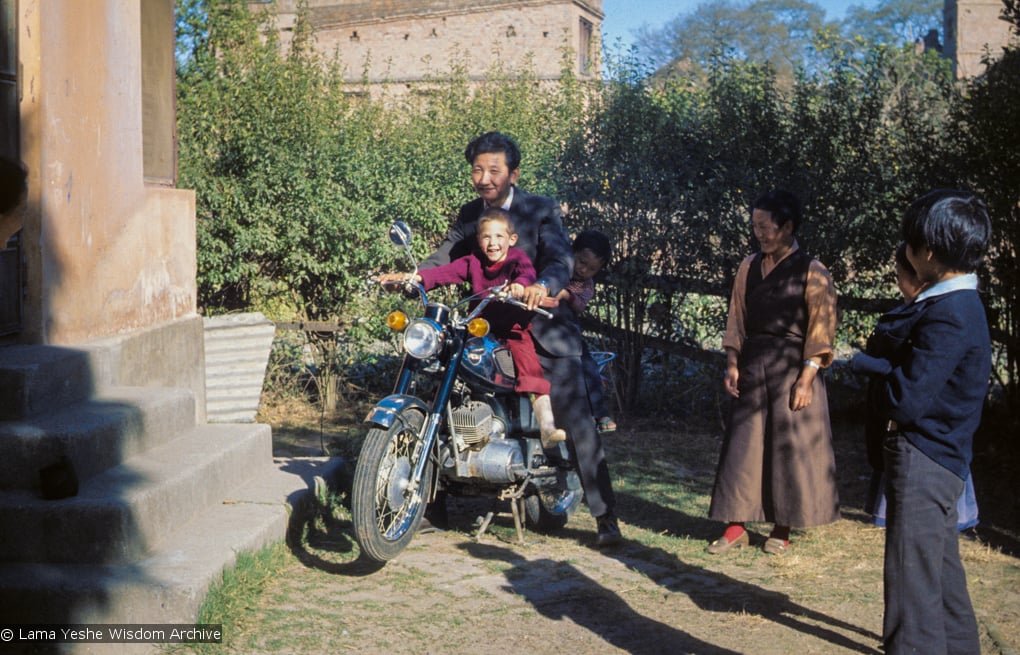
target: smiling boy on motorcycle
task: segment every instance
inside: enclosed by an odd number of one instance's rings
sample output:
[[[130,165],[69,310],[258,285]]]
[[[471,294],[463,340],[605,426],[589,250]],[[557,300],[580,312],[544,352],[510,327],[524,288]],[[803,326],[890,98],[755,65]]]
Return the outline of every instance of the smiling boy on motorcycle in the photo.
[[[508,212],[498,207],[486,208],[478,220],[478,249],[447,264],[408,275],[396,273],[380,275],[377,280],[387,286],[409,282],[422,284],[426,291],[439,286],[470,282],[472,295],[507,283],[511,297],[522,298],[525,288],[536,281],[536,272],[527,255],[514,247],[518,237]],[[556,428],[549,397],[550,385],[543,374],[530,329],[531,313],[523,309],[500,303],[491,303],[483,310],[482,317],[489,321],[494,336],[505,342],[511,351],[517,373],[515,391],[529,396],[539,427],[543,448],[550,448],[566,439],[566,431]]]

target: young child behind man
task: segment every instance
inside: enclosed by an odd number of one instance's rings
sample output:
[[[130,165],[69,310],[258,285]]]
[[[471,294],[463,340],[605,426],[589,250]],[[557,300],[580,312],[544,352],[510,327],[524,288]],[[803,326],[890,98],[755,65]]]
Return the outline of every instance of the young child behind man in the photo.
[[[611,245],[607,235],[597,230],[590,229],[580,232],[575,238],[572,245],[574,264],[572,276],[566,287],[557,295],[557,299],[568,304],[578,319],[594,296],[594,278],[608,263],[611,256]],[[613,432],[617,429],[617,425],[609,413],[600,371],[586,343],[582,341],[583,354],[582,363],[591,406],[599,431],[603,433]]]
[[[486,208],[478,220],[477,237],[477,249],[444,265],[420,271],[411,277],[411,281],[421,283],[427,291],[438,286],[470,282],[472,294],[509,282],[510,295],[520,299],[525,288],[535,282],[537,275],[526,253],[514,247],[518,237],[508,212],[498,207]],[[494,336],[505,341],[511,352],[516,370],[515,392],[529,395],[539,426],[543,448],[549,448],[566,439],[566,431],[556,428],[549,396],[550,383],[545,379],[530,330],[531,312],[502,303],[489,303],[480,315],[488,320]],[[409,278],[404,274],[383,274],[376,279],[383,283],[403,282]]]

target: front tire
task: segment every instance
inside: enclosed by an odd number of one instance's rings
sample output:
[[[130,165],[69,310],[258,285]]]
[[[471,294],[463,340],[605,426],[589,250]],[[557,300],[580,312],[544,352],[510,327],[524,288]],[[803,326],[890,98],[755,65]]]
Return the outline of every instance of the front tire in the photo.
[[[417,489],[411,489],[411,474],[420,458],[431,456],[422,446],[419,437],[425,417],[421,410],[408,408],[403,410],[389,429],[375,428],[369,430],[361,449],[354,475],[351,502],[352,520],[355,536],[363,554],[370,559],[379,562],[388,562],[404,550],[416,533],[425,511],[432,478],[432,462],[427,460],[421,483]]]

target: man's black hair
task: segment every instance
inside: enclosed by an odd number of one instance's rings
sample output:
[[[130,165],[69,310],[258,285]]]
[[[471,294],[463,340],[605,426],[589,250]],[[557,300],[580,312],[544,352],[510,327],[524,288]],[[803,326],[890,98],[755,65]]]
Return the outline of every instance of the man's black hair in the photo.
[[[489,153],[504,153],[509,171],[517,170],[520,166],[521,156],[519,148],[514,139],[502,133],[493,131],[481,135],[470,142],[465,149],[465,158],[469,164],[473,164],[478,155]]]
[[[792,222],[793,233],[796,234],[801,222],[801,204],[799,198],[791,192],[781,189],[773,189],[762,195],[754,201],[751,208],[752,212],[756,209],[769,212],[773,222],[777,227],[781,227],[788,222]]]
[[[926,246],[932,253],[937,261],[951,270],[961,272],[973,272],[982,264],[988,247],[991,234],[991,223],[985,202],[972,192],[953,189],[936,189],[915,200],[906,210],[901,224],[902,238],[914,250]]]

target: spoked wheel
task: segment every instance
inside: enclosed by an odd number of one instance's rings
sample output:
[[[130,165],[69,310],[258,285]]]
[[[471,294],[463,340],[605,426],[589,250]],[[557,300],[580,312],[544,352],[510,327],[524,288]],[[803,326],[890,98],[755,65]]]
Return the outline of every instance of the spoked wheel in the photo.
[[[367,434],[358,459],[353,482],[351,505],[355,537],[365,556],[378,562],[385,562],[394,558],[408,545],[419,527],[426,507],[432,475],[432,462],[427,461],[420,485],[415,488],[410,478],[419,458],[430,457],[420,443],[419,436],[425,415],[417,409],[405,409],[397,418],[389,429],[373,428]]]
[[[525,498],[525,513],[528,523],[538,531],[547,532],[555,531],[564,527],[583,499],[583,493],[578,475],[574,470],[563,471],[559,476],[559,484],[541,489],[536,493]]]

